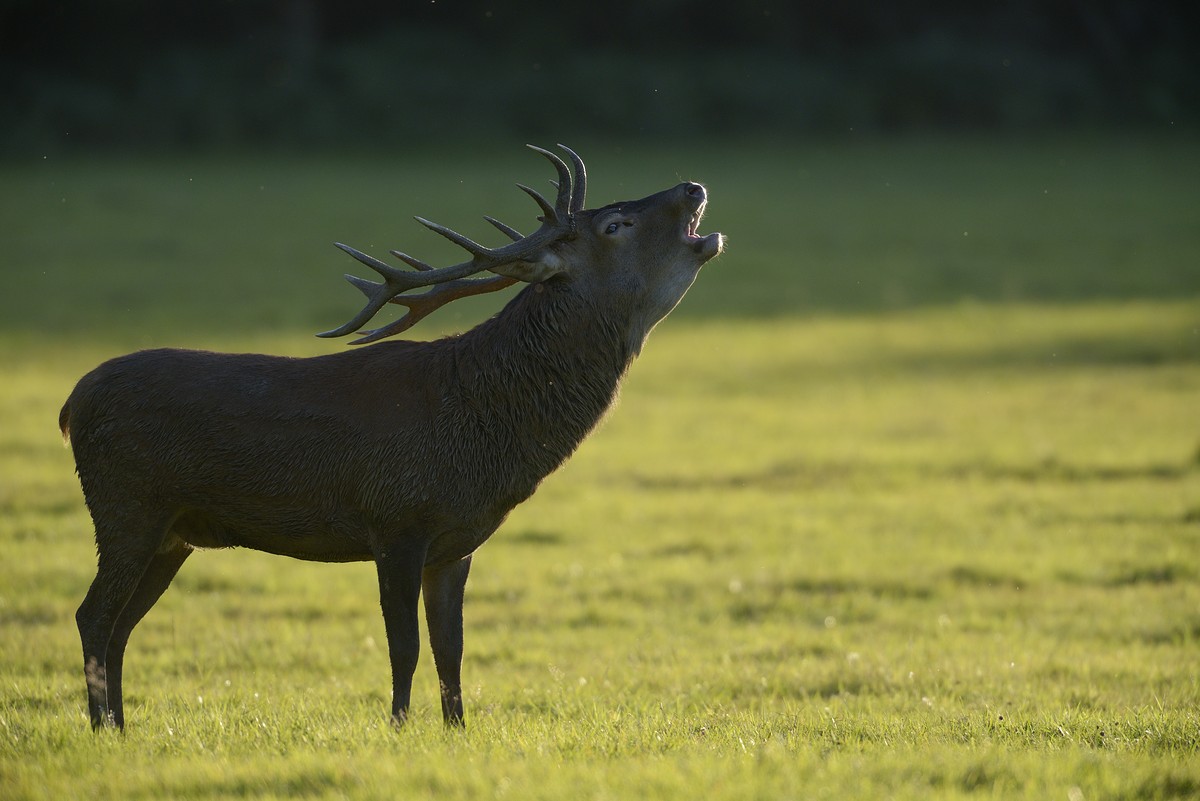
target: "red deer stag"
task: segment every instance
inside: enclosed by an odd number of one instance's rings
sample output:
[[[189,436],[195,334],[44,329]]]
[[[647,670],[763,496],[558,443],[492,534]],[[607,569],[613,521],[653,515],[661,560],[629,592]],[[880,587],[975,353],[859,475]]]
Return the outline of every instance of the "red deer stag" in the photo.
[[[581,442],[611,405],[624,374],[652,329],[682,299],[703,264],[722,250],[721,234],[697,235],[707,192],[697,183],[684,183],[645,198],[585,210],[585,167],[576,153],[560,145],[574,166],[537,147],[558,172],[556,203],[519,184],[540,206],[542,225],[528,237],[488,217],[513,242],[491,249],[426,219],[417,220],[471,253],[468,261],[441,269],[392,250],[411,270],[399,269],[344,245],[337,246],[382,276],[381,284],[347,276],[369,299],[360,314],[323,337],[355,333],[388,302],[409,307],[402,319],[363,333],[355,344],[391,337],[453,299],[529,282],[498,314],[467,332],[432,342],[394,341],[312,359],[163,349],[136,352],[104,363],[81,379],[61,410],[59,425],[71,447],[96,534],[98,572],[77,613],[92,727],[123,726],[122,675],[127,639],[195,548],[246,547],[309,561],[375,561],[393,677],[392,720],[405,721],[419,648],[418,599],[422,592],[446,724],[461,725],[462,605],[472,554]]]

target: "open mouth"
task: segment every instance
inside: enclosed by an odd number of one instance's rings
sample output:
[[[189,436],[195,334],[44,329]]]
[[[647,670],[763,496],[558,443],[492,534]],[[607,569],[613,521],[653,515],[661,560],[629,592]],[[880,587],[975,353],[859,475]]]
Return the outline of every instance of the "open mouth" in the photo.
[[[702,203],[690,217],[687,222],[685,230],[684,241],[693,250],[705,261],[720,253],[724,246],[724,237],[719,233],[713,233],[706,235],[700,235],[697,230],[704,212],[705,204]]]
[[[706,207],[706,200],[702,200],[687,220],[684,227],[684,240],[689,243],[693,243],[698,240],[703,238],[698,233],[698,228]]]
[[[683,240],[700,257],[702,262],[716,255],[722,251],[724,244],[724,238],[719,232],[701,236],[698,232],[698,228],[707,204],[707,194],[703,186],[694,183],[684,184],[689,201],[696,204],[695,209],[688,218],[684,227]]]

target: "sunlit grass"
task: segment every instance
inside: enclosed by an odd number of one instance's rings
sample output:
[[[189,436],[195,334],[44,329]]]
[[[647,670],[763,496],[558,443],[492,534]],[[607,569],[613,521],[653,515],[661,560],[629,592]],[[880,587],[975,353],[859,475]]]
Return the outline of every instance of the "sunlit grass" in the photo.
[[[135,637],[129,659],[129,732],[96,739],[87,730],[72,613],[94,570],[89,524],[53,422],[62,377],[82,356],[66,347],[27,367],[6,400],[5,483],[0,719],[4,774],[21,795],[75,796],[78,777],[138,797],[214,795],[368,797],[425,791],[465,798],[509,791],[532,797],[678,796],[712,784],[734,799],[799,793],[808,786],[912,798],[990,793],[1032,799],[1078,786],[1090,797],[1174,797],[1195,786],[1199,691],[1193,662],[1200,630],[1200,470],[1196,465],[1194,303],[1123,307],[977,309],[846,320],[668,325],[658,332],[610,422],[480,551],[468,593],[466,674],[469,728],[466,734],[441,731],[429,655],[418,670],[413,726],[398,734],[386,725],[388,668],[371,567],[311,565],[248,552],[210,552],[193,559]],[[118,757],[139,778],[119,781],[89,766]],[[1113,330],[1131,350],[1102,346]]]
[[[123,736],[88,732],[75,610],[95,570],[91,526],[55,418],[75,379],[102,359],[146,343],[305,355],[344,347],[310,337],[349,314],[355,293],[333,281],[338,255],[288,264],[298,237],[326,237],[286,215],[255,219],[262,250],[215,224],[229,212],[179,200],[210,227],[172,239],[173,252],[124,263],[121,244],[179,229],[170,213],[148,221],[121,211],[174,202],[156,194],[144,163],[136,180],[104,166],[122,192],[79,217],[44,269],[71,274],[77,317],[48,291],[53,278],[17,274],[57,227],[51,215],[31,212],[27,230],[2,234],[24,256],[3,266],[8,319],[0,343],[0,798],[15,798],[877,798],[1175,799],[1200,793],[1200,425],[1200,313],[1193,234],[1173,227],[1177,209],[1097,226],[1097,237],[1175,230],[1173,263],[1149,264],[1129,300],[1114,298],[1121,279],[1101,269],[1075,299],[1004,301],[983,279],[959,285],[954,301],[888,305],[831,290],[820,313],[780,314],[770,283],[799,298],[818,265],[765,267],[772,254],[790,252],[789,228],[753,227],[779,213],[768,190],[756,205],[721,209],[720,158],[703,154],[714,172],[713,228],[745,228],[727,255],[705,268],[695,295],[653,335],[610,419],[479,552],[467,593],[466,732],[442,729],[429,650],[417,670],[412,721],[399,733],[388,725],[389,665],[371,565],[315,565],[239,550],[197,554],[134,635],[126,668],[128,729]],[[342,209],[353,197],[272,200],[303,218],[340,214],[338,239],[362,220]],[[331,167],[300,165],[276,172],[299,185],[330,182]],[[470,194],[440,200],[452,225],[460,208],[493,211]],[[447,166],[407,165],[423,187],[446,182]],[[1142,198],[1142,179],[1118,175],[1111,195]],[[996,174],[966,150],[951,154],[972,176]],[[757,183],[752,173],[725,191],[747,204]],[[913,218],[987,202],[983,191]],[[155,273],[150,266],[202,268],[212,258],[212,273]],[[854,220],[829,235],[853,251]],[[889,260],[887,236],[859,251]],[[991,178],[993,194],[1018,193],[1017,183]],[[862,175],[871,164],[842,159],[839,171]],[[1064,259],[1052,242],[1033,259]],[[496,182],[526,175],[503,164]],[[205,260],[188,254],[208,237]]]

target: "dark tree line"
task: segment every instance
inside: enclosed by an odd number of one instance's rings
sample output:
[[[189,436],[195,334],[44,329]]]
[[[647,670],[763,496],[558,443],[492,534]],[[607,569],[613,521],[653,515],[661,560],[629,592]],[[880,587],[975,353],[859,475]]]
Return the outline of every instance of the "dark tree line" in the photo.
[[[773,0],[654,0],[543,4],[440,0],[396,4],[367,0],[321,3],[314,0],[122,0],[61,2],[10,0],[0,6],[0,148],[11,154],[50,148],[161,148],[235,146],[378,146],[395,140],[434,141],[487,127],[527,135],[543,132],[646,135],[751,131],[816,132],[852,127],[875,130],[1194,125],[1200,108],[1196,12],[1186,5],[1118,0],[1020,0],[999,4],[968,4],[938,0],[885,4],[856,0],[796,3]]]

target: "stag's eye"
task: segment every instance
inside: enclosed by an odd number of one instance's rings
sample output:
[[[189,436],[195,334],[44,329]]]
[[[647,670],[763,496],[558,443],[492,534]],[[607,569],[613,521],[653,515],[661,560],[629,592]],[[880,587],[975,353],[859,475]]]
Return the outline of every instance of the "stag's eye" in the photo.
[[[615,234],[620,228],[620,223],[616,222],[612,222],[605,228],[605,233],[609,235]]]

